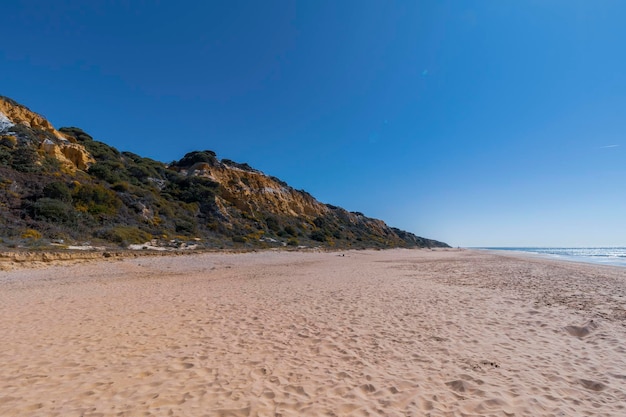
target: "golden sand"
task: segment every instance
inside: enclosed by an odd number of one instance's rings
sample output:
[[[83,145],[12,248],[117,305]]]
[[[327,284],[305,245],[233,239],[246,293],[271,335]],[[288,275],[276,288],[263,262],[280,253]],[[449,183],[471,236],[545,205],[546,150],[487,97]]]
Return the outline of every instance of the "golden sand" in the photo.
[[[540,416],[626,416],[626,269],[463,251],[392,250],[337,253],[266,252],[242,254],[209,254],[122,259],[0,272],[0,416]]]

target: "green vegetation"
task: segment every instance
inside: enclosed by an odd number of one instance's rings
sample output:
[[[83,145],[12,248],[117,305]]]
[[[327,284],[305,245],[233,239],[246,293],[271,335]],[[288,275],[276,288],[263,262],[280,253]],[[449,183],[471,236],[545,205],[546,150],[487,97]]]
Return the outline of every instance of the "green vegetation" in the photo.
[[[291,225],[289,224],[284,227],[284,231],[289,235],[293,236],[297,236],[298,234],[297,230]]]
[[[32,229],[27,229],[22,233],[21,237],[24,239],[32,239],[37,240],[42,238],[42,234],[36,230]]]
[[[111,184],[113,184],[122,180],[120,172],[124,167],[121,161],[106,160],[97,162],[89,167],[88,172],[91,176],[105,181]]]
[[[39,156],[36,150],[31,147],[25,145],[21,145],[12,151],[11,152],[10,166],[14,169],[20,172],[27,173],[32,173],[40,171],[40,167],[37,163],[39,160]]]
[[[43,197],[33,203],[32,209],[33,217],[37,220],[43,220],[56,223],[65,224],[70,224],[74,223],[76,216],[75,211],[71,204],[61,200]]]
[[[84,145],[86,141],[87,142],[93,141],[92,137],[81,129],[76,127],[64,127],[58,130],[65,134],[75,138],[78,142]]]
[[[44,154],[39,148],[43,140],[58,141],[49,132],[32,129],[24,125],[16,125],[0,137],[0,223],[2,244],[12,247],[42,245],[55,239],[71,242],[93,241],[124,246],[144,243],[155,238],[166,244],[188,241],[208,247],[268,248],[273,247],[354,247],[427,246],[439,244],[387,226],[360,213],[350,213],[336,206],[319,204],[308,192],[294,190],[278,178],[265,176],[247,164],[225,159],[220,162],[214,152],[209,150],[191,152],[169,165],[128,152],[121,152],[76,127],[60,128],[61,132],[74,142],[83,145],[96,161],[85,171],[64,169],[56,158]],[[285,188],[284,198],[296,198],[308,205],[302,213],[283,212],[277,207],[285,207],[285,201],[272,205],[260,191],[260,187]],[[224,178],[211,172],[206,177],[189,174],[188,169],[196,163],[208,164],[209,171],[227,172],[227,183],[222,183],[214,178]]]
[[[73,192],[72,196],[75,206],[78,211],[87,212],[93,215],[113,215],[117,214],[117,210],[121,207],[122,203],[116,193],[102,185],[96,184],[79,184]]]
[[[313,240],[317,241],[318,242],[325,242],[328,240],[328,236],[322,231],[321,230],[317,230],[313,232],[312,232],[309,237]]]
[[[43,195],[49,199],[53,199],[60,200],[64,202],[72,202],[72,194],[67,184],[63,182],[52,182],[43,187]]]
[[[17,124],[9,128],[9,132],[11,133],[20,139],[22,143],[26,143],[33,144],[40,142],[39,137],[38,137],[41,133],[21,124]]]
[[[130,226],[116,226],[109,229],[104,230],[100,232],[100,237],[110,241],[115,242],[123,246],[126,246],[130,244],[141,244],[150,241],[153,236],[149,233],[136,227]]]
[[[219,165],[219,162],[214,151],[206,150],[204,151],[194,151],[186,154],[179,162],[174,162],[170,165],[181,167],[190,167],[199,162],[207,163],[213,166]]]
[[[16,146],[17,142],[17,140],[15,136],[5,135],[1,136],[0,137],[0,146],[10,149],[12,149]]]
[[[246,243],[248,242],[248,238],[244,236],[233,236],[232,239],[233,242],[240,243]]]

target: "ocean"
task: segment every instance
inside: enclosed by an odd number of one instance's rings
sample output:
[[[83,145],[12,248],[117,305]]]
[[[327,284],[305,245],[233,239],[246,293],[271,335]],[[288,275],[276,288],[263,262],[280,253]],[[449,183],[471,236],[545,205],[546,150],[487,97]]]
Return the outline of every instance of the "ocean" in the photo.
[[[526,252],[536,254],[555,259],[609,265],[613,265],[626,267],[626,247],[599,247],[577,248],[557,248],[535,247],[484,247],[479,249],[483,249],[505,251]]]

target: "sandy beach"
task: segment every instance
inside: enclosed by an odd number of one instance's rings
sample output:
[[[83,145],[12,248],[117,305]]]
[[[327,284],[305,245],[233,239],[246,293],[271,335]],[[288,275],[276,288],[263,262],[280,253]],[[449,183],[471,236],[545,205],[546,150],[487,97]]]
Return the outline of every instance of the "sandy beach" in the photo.
[[[465,250],[391,250],[336,253],[269,252],[128,258],[0,271],[0,416],[556,416],[626,416],[626,268],[590,265]]]

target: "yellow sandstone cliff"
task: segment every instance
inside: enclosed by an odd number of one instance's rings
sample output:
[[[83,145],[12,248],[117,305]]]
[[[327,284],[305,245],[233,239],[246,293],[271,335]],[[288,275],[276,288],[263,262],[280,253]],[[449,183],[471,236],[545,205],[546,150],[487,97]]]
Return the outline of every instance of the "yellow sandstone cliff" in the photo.
[[[81,170],[86,170],[95,160],[81,144],[76,143],[76,140],[70,136],[66,136],[54,128],[54,127],[47,119],[23,106],[2,97],[0,97],[0,116],[3,115],[14,125],[22,125],[27,127],[38,133],[37,138],[39,142],[37,145],[41,152],[53,157],[57,159],[64,167],[70,171]]]
[[[325,205],[320,203],[308,194],[299,192],[258,171],[248,171],[226,165],[216,166],[206,163],[197,163],[188,169],[188,175],[205,177],[221,184],[221,194],[217,199],[218,206],[225,206],[224,201],[234,206],[239,210],[245,213],[267,212],[296,217],[315,218],[326,214],[331,210]],[[227,215],[224,209],[223,214]]]

